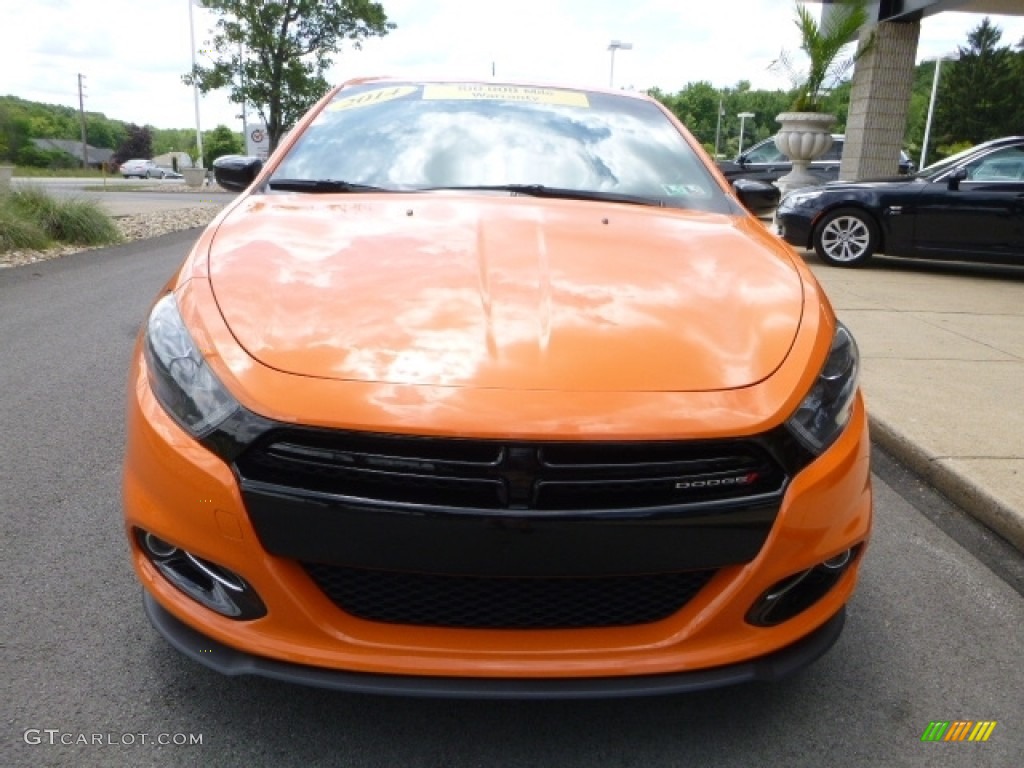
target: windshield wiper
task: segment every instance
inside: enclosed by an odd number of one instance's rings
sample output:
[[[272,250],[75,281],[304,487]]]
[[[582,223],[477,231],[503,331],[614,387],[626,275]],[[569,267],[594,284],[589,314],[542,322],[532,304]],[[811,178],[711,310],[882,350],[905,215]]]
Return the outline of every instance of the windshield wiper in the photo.
[[[664,207],[664,202],[655,198],[627,194],[546,186],[541,184],[505,184],[503,185],[454,186],[419,188],[415,191],[439,191],[443,190],[460,191],[506,191],[515,194],[536,197],[587,200]]]
[[[272,190],[322,193],[384,192],[391,192],[391,190],[374,186],[332,179],[271,179],[267,184]]]

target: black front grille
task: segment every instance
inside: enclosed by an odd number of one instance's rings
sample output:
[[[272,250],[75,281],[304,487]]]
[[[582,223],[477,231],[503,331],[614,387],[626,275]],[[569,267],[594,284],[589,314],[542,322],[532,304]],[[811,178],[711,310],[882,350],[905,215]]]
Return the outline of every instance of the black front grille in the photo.
[[[655,621],[678,610],[688,598],[691,574],[748,562],[759,552],[771,529],[793,468],[792,438],[782,429],[751,438],[711,441],[512,441],[371,434],[279,425],[266,430],[234,462],[247,512],[262,546],[269,554],[301,563],[316,563],[314,574],[345,573],[345,579],[330,579],[320,584],[347,612],[374,620],[454,626],[613,626]]]
[[[760,440],[647,442],[523,442],[375,435],[311,429],[278,429],[263,437],[236,461],[243,478],[275,486],[388,503],[408,503],[449,508],[569,511],[580,509],[628,509],[669,506],[707,501],[740,499],[778,492],[785,482],[785,472]]]
[[[713,577],[715,570],[591,578],[490,578],[407,573],[349,568],[308,562],[303,567],[325,594],[343,611],[365,620],[395,624],[454,628],[497,629],[558,629],[627,626],[659,621],[679,611]]]

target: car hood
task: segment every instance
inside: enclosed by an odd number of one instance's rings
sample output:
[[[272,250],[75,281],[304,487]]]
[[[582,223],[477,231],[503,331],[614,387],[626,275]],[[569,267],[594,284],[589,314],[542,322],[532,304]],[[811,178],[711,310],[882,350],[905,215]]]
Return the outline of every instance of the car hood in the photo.
[[[820,186],[820,189],[831,191],[860,190],[893,190],[903,188],[917,188],[924,185],[914,177],[905,175],[882,177],[871,179],[863,179],[855,181],[833,181]]]
[[[786,358],[801,320],[803,280],[782,246],[748,219],[635,206],[436,193],[416,195],[325,196],[315,195],[255,195],[241,202],[221,223],[209,251],[209,277],[220,311],[238,342],[253,358],[274,369],[304,376],[380,383],[533,390],[588,391],[706,391],[745,387],[768,377]]]

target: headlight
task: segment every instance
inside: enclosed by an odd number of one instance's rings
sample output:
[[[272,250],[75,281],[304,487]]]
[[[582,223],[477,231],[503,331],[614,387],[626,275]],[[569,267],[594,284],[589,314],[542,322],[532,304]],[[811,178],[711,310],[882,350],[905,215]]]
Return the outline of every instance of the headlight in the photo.
[[[176,422],[196,438],[201,438],[207,435],[239,408],[238,404],[218,380],[200,354],[180,315],[174,296],[169,294],[157,303],[149,317],[145,340],[145,351],[150,384],[158,400]]]
[[[859,366],[859,354],[855,341],[846,327],[838,323],[829,355],[810,392],[787,422],[788,427],[806,448],[817,456],[835,441],[849,421],[856,392]]]
[[[785,196],[780,203],[780,208],[794,208],[814,200],[822,196],[824,192],[820,190],[812,191],[795,191]]]

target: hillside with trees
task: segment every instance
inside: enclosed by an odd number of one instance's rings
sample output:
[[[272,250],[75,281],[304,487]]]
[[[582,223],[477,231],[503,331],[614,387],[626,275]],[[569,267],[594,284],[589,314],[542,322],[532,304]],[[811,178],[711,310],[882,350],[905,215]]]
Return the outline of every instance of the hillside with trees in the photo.
[[[81,141],[80,114],[72,107],[34,102],[8,95],[0,97],[0,163],[43,168],[71,168],[77,165],[75,158],[60,152],[40,150],[33,144],[32,139],[59,139]],[[138,125],[106,117],[103,113],[85,112],[87,143],[94,147],[114,150],[114,159],[118,162],[132,158],[149,158],[172,151],[195,152],[195,128],[166,129]],[[230,130],[227,126],[220,125],[202,133],[207,168],[214,157],[226,154],[241,152],[244,145],[241,134]]]

